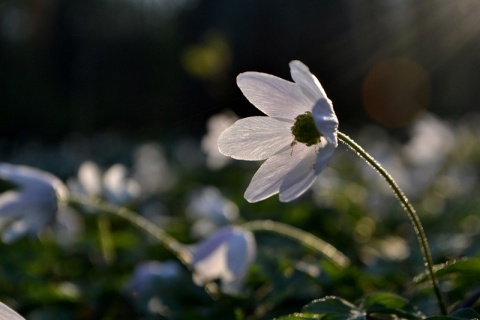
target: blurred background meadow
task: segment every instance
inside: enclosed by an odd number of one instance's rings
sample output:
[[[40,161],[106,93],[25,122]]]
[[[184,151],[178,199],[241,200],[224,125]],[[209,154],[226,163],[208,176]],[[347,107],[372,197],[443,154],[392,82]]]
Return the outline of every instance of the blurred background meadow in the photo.
[[[82,172],[94,172],[100,186],[93,195],[133,210],[187,245],[196,243],[222,226],[267,218],[306,230],[330,243],[351,259],[351,267],[339,270],[310,249],[277,235],[256,232],[257,254],[240,295],[213,298],[193,282],[191,273],[158,241],[127,222],[78,207],[62,211],[49,226],[34,237],[10,238],[4,234],[0,247],[0,300],[30,319],[268,319],[295,312],[313,299],[335,294],[353,302],[373,292],[388,291],[402,295],[427,314],[435,310],[433,295],[424,282],[413,280],[424,271],[416,237],[404,213],[383,179],[341,144],[310,192],[290,204],[279,203],[277,196],[252,205],[243,199],[243,193],[260,163],[236,161],[221,156],[215,147],[219,133],[239,118],[262,114],[244,98],[236,83],[236,76],[243,71],[263,71],[290,80],[288,62],[301,59],[319,79],[333,104],[343,131],[352,137],[386,167],[416,207],[429,238],[435,264],[470,257],[472,264],[439,277],[448,302],[453,306],[480,289],[479,235],[480,227],[480,143],[480,110],[480,2],[473,0],[382,1],[245,0],[166,0],[26,1],[0,0],[0,5],[0,161],[31,166],[53,173],[65,182],[73,194],[86,193]]]

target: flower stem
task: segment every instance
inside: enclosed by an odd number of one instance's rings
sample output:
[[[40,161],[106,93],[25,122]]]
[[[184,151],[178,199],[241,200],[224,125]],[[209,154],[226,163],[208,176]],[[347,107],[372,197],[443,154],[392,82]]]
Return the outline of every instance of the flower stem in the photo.
[[[328,243],[310,233],[283,223],[267,220],[256,220],[242,224],[242,227],[254,232],[255,231],[263,231],[272,232],[293,239],[318,252],[339,267],[347,267],[350,263],[349,259],[334,247]]]
[[[106,264],[109,265],[114,262],[115,258],[115,253],[113,239],[110,228],[110,222],[108,218],[103,216],[98,219],[98,227],[103,256]]]
[[[357,155],[363,159],[384,178],[391,188],[407,214],[411,222],[420,245],[426,269],[432,285],[442,314],[446,316],[446,309],[439,287],[439,282],[433,268],[433,263],[426,235],[420,220],[414,208],[408,199],[392,177],[379,163],[358,144],[348,136],[340,132],[336,132],[340,141],[341,141],[354,151],[355,151]]]
[[[69,198],[68,201],[70,204],[82,206],[87,206],[104,213],[110,214],[125,219],[151,235],[157,239],[181,261],[184,265],[188,267],[191,261],[191,254],[185,246],[143,217],[123,207],[118,207],[105,202],[99,199],[92,200],[88,199]]]

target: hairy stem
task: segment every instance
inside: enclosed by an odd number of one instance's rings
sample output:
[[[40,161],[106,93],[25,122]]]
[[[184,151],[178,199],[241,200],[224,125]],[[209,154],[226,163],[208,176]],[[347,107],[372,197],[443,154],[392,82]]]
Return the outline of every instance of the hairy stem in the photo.
[[[185,246],[143,217],[123,207],[118,207],[97,199],[94,200],[86,199],[69,198],[68,201],[71,204],[90,207],[101,212],[122,218],[130,222],[151,235],[157,239],[179,259],[185,266],[189,266],[192,258],[190,253]]]
[[[360,157],[363,159],[384,178],[391,188],[407,214],[411,222],[420,245],[427,273],[433,288],[442,314],[446,315],[446,308],[441,293],[438,280],[433,268],[433,263],[426,235],[420,220],[414,208],[408,199],[392,177],[379,163],[358,144],[348,136],[340,132],[337,132],[338,138],[351,149]]]
[[[257,220],[244,223],[242,227],[254,232],[263,231],[272,232],[299,242],[305,246],[318,252],[334,264],[340,267],[344,267],[348,266],[350,262],[349,259],[334,247],[321,239],[307,232],[289,225],[269,220]]]

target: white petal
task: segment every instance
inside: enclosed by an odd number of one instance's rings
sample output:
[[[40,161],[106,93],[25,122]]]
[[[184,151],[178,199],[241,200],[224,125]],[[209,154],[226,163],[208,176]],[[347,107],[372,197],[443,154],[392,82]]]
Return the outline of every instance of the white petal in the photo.
[[[0,215],[3,217],[13,217],[20,216],[24,213],[24,209],[25,205],[24,200],[25,198],[19,192],[13,191],[8,191],[0,194]]]
[[[217,232],[197,245],[193,251],[193,255],[191,263],[194,269],[194,281],[198,284],[204,284],[207,282],[220,277],[224,277],[229,272],[226,263],[227,263],[226,258],[228,247],[228,242],[234,232],[234,228],[226,227],[221,229]]]
[[[254,238],[250,231],[245,231],[236,227],[234,235],[230,238],[228,242],[227,261],[227,265],[230,272],[233,277],[241,279],[244,278],[248,270],[249,265],[251,264],[255,254],[255,243]]]
[[[86,161],[82,163],[78,171],[78,179],[81,185],[88,196],[92,196],[97,197],[101,194],[102,189],[101,178],[101,173],[100,169],[97,164],[91,161]]]
[[[202,260],[195,263],[194,268],[193,281],[198,285],[203,285],[210,281],[223,276],[228,270],[226,264],[227,245],[228,244],[224,243],[209,255]]]
[[[237,84],[247,99],[256,107],[267,115],[276,118],[293,120],[297,116],[311,110],[312,103],[304,94],[298,85],[292,82],[268,74],[255,72],[247,72],[240,74],[237,78]]]
[[[303,151],[305,155],[301,162],[296,165],[294,169],[289,172],[285,177],[280,187],[279,198],[281,202],[289,202],[297,198],[310,188],[316,177],[315,165],[316,157],[315,147],[305,147]]]
[[[311,176],[314,167],[315,157],[315,147],[308,147],[298,142],[294,147],[277,154],[266,160],[255,174],[244,195],[246,200],[250,202],[257,202],[267,198],[277,193],[281,190],[286,194],[286,199],[290,199],[292,195],[298,196],[306,190],[306,186],[313,183],[314,176]],[[286,182],[285,187],[281,187],[285,179],[290,174]],[[285,199],[281,201],[289,201]]]
[[[250,117],[239,120],[220,135],[218,142],[219,151],[223,154],[241,160],[262,160],[266,159],[280,150],[288,147],[293,140],[291,129],[293,122],[280,121],[269,117],[258,116],[260,117]]]
[[[7,320],[5,319],[12,320],[23,320],[25,319],[16,312],[4,304],[0,302],[0,319],[3,320]]]
[[[322,98],[327,99],[326,93],[317,78],[309,71],[308,67],[299,61],[293,61],[289,63],[291,74],[293,79],[300,87],[303,92],[310,100],[313,103]]]
[[[317,128],[322,135],[326,138],[328,142],[336,147],[337,145],[337,138],[338,120],[333,109],[332,103],[328,100],[324,99],[319,99],[316,103],[313,108],[312,113],[313,118]]]
[[[332,156],[337,146],[327,142],[324,147],[320,148],[317,152],[317,156],[316,160],[315,169],[316,174],[318,174],[321,172]]]
[[[6,163],[0,163],[0,178],[7,180],[16,184],[24,192],[29,192],[38,193],[42,192],[47,193],[52,192],[56,193],[58,198],[62,199],[66,198],[68,194],[68,190],[61,180],[60,180],[55,176],[47,172],[31,167],[20,165],[14,165]]]

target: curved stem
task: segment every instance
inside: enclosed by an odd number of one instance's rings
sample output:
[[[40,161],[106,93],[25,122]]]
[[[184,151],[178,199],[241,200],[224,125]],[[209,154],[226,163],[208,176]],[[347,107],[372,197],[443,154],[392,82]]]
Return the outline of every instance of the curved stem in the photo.
[[[334,247],[321,239],[307,232],[289,225],[269,220],[257,220],[244,223],[242,227],[252,231],[263,231],[276,233],[282,236],[293,239],[318,252],[339,267],[344,267],[348,266],[350,262],[349,259]]]
[[[149,221],[141,216],[123,207],[118,207],[97,199],[94,200],[86,199],[69,198],[67,201],[72,204],[91,207],[101,212],[117,216],[126,220],[152,235],[158,240],[178,258],[185,266],[189,266],[192,258],[190,253],[185,246]]]
[[[391,188],[407,214],[411,222],[420,245],[426,269],[432,285],[440,308],[442,314],[446,315],[446,309],[439,287],[439,283],[433,268],[433,263],[426,235],[420,220],[414,208],[408,199],[392,177],[378,162],[359,145],[348,136],[340,132],[336,132],[340,141],[341,141],[354,151],[355,151],[357,155],[363,159],[384,178]]]

